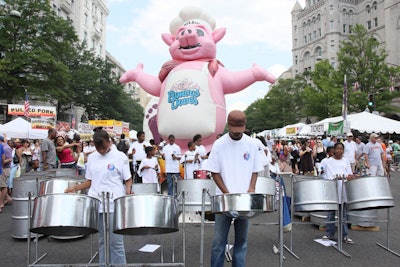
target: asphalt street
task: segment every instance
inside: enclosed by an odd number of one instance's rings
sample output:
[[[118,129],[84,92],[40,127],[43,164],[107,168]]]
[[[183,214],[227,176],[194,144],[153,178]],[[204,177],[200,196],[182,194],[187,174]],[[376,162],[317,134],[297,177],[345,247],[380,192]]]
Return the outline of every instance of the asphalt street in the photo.
[[[326,247],[314,241],[325,233],[312,223],[302,223],[300,217],[294,217],[292,232],[284,234],[284,244],[292,250],[299,258],[298,260],[285,250],[283,265],[288,266],[393,266],[400,266],[400,258],[377,245],[378,242],[396,252],[400,255],[400,172],[394,172],[390,180],[390,184],[395,202],[395,207],[390,209],[390,220],[389,235],[387,235],[387,223],[378,221],[379,231],[370,231],[350,230],[350,236],[354,241],[353,245],[343,244],[343,250],[352,256],[348,258],[333,247]],[[0,265],[5,267],[26,266],[34,261],[45,253],[47,254],[38,264],[50,266],[54,265],[61,266],[78,265],[85,266],[89,261],[97,246],[97,234],[66,240],[43,236],[39,238],[38,243],[31,242],[31,256],[28,262],[28,244],[27,239],[16,239],[11,236],[12,226],[12,204],[6,206],[0,214]],[[185,243],[185,266],[200,266],[200,244],[201,228],[199,223],[187,223],[185,231],[181,228],[177,233],[145,236],[124,235],[127,260],[131,265],[140,263],[147,264],[160,263],[162,255],[164,263],[172,262],[183,263],[183,232],[186,236]],[[274,244],[278,246],[279,241],[278,212],[263,214],[252,219],[249,233],[248,242],[247,266],[253,267],[270,266],[279,266],[279,254],[274,254],[272,248]],[[214,228],[212,222],[207,222],[204,228],[204,266],[210,266],[210,254]],[[163,249],[157,249],[154,253],[138,251],[146,244],[161,244]],[[387,220],[387,209],[381,209],[377,220]],[[230,232],[229,243],[234,242],[233,227]],[[290,192],[290,179],[285,177],[287,188]],[[226,262],[224,266],[231,266],[231,262]],[[93,243],[93,252],[90,251]],[[97,262],[98,258],[93,261]]]

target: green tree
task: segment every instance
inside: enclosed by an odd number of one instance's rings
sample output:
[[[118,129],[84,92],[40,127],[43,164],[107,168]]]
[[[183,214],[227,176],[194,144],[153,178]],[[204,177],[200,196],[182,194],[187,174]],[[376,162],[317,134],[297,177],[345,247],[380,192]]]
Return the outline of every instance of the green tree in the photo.
[[[25,90],[39,98],[50,101],[65,97],[68,97],[68,84],[70,80],[70,72],[64,61],[73,51],[71,47],[77,39],[74,29],[67,21],[55,15],[51,9],[49,1],[33,1],[15,0],[10,7],[17,10],[21,10],[21,18],[15,18],[8,16],[2,16],[0,19],[0,49],[1,53],[0,60],[0,91],[3,97],[9,103],[23,99]]]
[[[301,95],[304,100],[304,115],[311,117],[315,117],[320,120],[329,117],[341,115],[342,104],[343,86],[338,83],[337,73],[327,60],[322,61],[317,63],[314,70],[308,73],[309,77],[312,81],[312,85],[307,85],[302,92]]]
[[[374,98],[376,106],[382,112],[390,112],[396,109],[390,105],[391,99],[397,94],[389,92],[391,77],[398,75],[399,69],[390,67],[386,63],[387,53],[381,44],[374,38],[373,34],[369,33],[363,25],[355,25],[353,34],[346,40],[342,42],[340,49],[337,55],[339,64],[338,72],[342,82],[345,74],[349,83],[348,107],[349,111],[359,112],[365,109],[368,99],[368,95],[372,94]]]
[[[275,85],[273,85],[271,89],[263,99],[259,99],[245,110],[247,117],[247,124],[249,128],[254,131],[261,131],[267,129],[279,128],[289,124],[296,123],[303,117],[303,100],[301,97],[300,93],[306,85],[306,80],[301,76],[299,76],[294,79],[282,79]]]

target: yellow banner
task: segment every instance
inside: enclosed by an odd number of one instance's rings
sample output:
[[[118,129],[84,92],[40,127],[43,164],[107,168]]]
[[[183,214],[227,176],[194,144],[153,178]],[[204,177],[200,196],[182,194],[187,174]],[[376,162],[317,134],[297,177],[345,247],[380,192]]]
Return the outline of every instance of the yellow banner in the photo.
[[[286,134],[289,135],[293,135],[297,134],[296,127],[288,127],[290,128],[286,128]]]
[[[97,127],[107,127],[114,126],[114,124],[115,120],[89,120],[89,124],[94,126]]]

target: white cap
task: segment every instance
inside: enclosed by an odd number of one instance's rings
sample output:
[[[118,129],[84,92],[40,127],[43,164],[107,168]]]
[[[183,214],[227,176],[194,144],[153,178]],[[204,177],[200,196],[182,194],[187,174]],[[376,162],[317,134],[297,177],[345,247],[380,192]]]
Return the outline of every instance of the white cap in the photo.
[[[216,23],[214,18],[213,18],[203,10],[197,7],[185,7],[180,11],[178,16],[173,19],[170,24],[170,32],[175,35],[182,26],[185,26],[191,24],[200,24],[204,26],[212,32],[215,28]]]

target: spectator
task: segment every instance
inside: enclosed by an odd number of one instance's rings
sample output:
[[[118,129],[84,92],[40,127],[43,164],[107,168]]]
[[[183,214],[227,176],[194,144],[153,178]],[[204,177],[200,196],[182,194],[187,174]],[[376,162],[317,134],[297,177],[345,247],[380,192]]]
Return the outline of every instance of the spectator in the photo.
[[[384,168],[383,170],[384,162],[384,152],[380,143],[377,142],[379,135],[373,132],[370,136],[370,140],[366,145],[364,149],[365,162],[365,166],[369,169],[369,173],[373,176],[384,176]]]
[[[52,128],[48,130],[48,136],[43,140],[41,145],[42,159],[43,170],[45,171],[49,169],[53,169],[56,168],[56,150],[54,140],[56,136],[57,132],[54,128]]]

